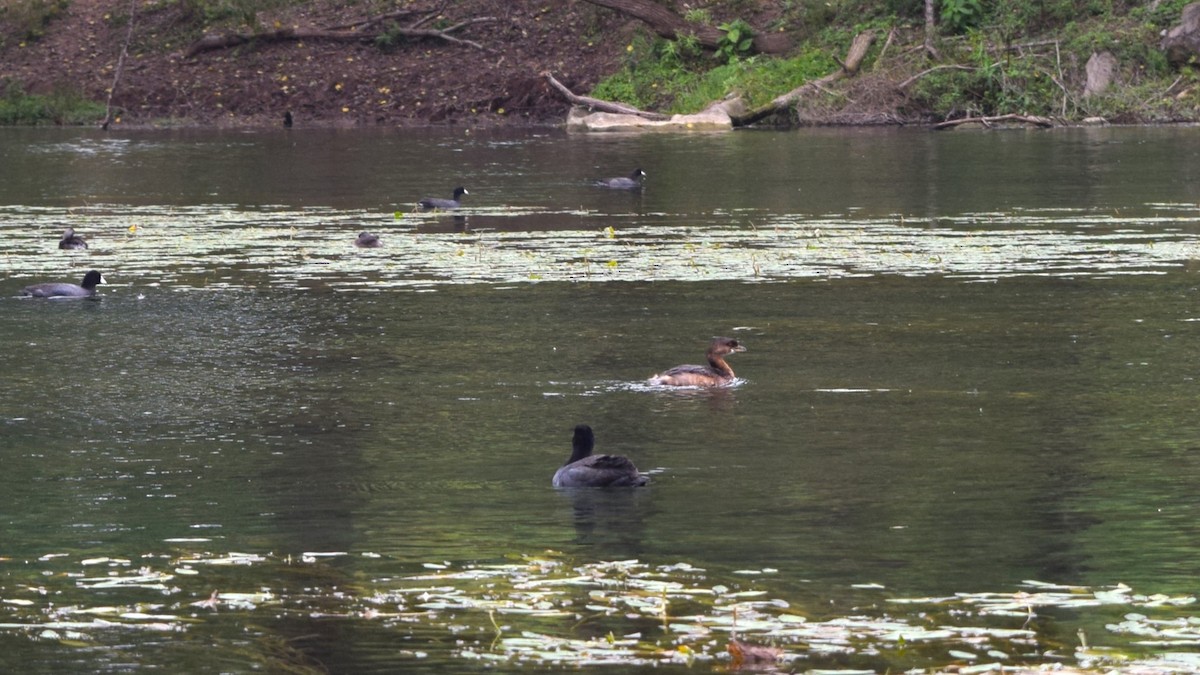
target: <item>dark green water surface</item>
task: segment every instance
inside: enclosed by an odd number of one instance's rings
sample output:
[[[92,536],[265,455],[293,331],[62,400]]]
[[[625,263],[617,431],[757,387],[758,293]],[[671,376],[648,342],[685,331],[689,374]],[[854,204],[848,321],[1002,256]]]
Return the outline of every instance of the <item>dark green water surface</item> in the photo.
[[[871,131],[576,137],[554,132],[137,132],[108,136],[86,131],[2,130],[0,138],[0,672],[476,672],[571,668],[599,661],[631,668],[724,669],[730,633],[782,648],[785,670],[935,670],[959,663],[1106,668],[1127,654],[1151,672],[1199,671],[1200,615],[1190,603],[1200,572],[1200,307],[1194,261],[1200,248],[1200,129],[953,133]],[[595,427],[599,451],[629,455],[653,480],[646,490],[557,492],[548,485],[578,422]],[[699,360],[711,335],[737,336],[749,349],[730,358],[740,383],[727,389],[671,391],[643,384],[658,369]],[[109,277],[100,301],[42,301],[15,297],[26,283],[77,279],[94,267]],[[446,196],[457,183],[471,190],[462,217],[412,212],[419,196]],[[602,192],[588,181],[638,167],[650,174],[643,194]],[[70,225],[90,240],[88,251],[58,251],[57,236]],[[349,244],[363,228],[382,234],[384,249],[358,250]],[[802,625],[847,633],[829,640],[788,631]],[[981,610],[983,597],[1020,606],[1009,613]]]

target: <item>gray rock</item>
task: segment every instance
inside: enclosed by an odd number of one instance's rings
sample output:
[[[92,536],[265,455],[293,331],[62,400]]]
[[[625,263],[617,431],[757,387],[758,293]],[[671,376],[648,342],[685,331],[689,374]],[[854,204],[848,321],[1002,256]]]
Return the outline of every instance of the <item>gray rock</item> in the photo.
[[[1160,44],[1165,53],[1168,60],[1173,66],[1180,66],[1195,62],[1200,62],[1200,2],[1193,2],[1183,8],[1181,24],[1172,28],[1166,32]]]
[[[1084,98],[1103,93],[1111,84],[1117,68],[1117,59],[1111,52],[1106,52],[1093,53],[1086,64],[1086,72],[1087,78],[1083,94]]]

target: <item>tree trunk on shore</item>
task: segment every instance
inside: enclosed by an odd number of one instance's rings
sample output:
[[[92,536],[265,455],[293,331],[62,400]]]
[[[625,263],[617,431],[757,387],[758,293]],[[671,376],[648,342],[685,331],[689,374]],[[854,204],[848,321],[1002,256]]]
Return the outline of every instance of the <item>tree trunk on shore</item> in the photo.
[[[924,7],[924,48],[929,56],[934,59],[939,58],[939,54],[934,44],[934,38],[936,30],[934,0],[925,0]]]
[[[693,23],[650,0],[586,0],[593,4],[611,9],[643,21],[659,36],[674,40],[686,35],[694,36],[700,45],[710,49],[717,49],[726,33],[715,26]],[[756,52],[770,54],[782,54],[792,47],[791,37],[784,33],[756,33],[753,38],[753,47]]]

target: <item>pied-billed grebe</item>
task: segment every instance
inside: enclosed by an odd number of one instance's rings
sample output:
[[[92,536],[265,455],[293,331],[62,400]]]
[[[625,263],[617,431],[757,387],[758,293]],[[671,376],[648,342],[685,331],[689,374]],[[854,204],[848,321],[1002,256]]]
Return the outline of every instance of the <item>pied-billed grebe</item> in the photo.
[[[617,177],[596,181],[596,186],[617,189],[629,190],[641,188],[646,174],[641,168],[637,168],[631,173],[629,177]]]
[[[553,476],[552,485],[556,488],[599,487],[638,487],[648,483],[648,477],[640,473],[628,457],[611,455],[591,455],[594,445],[594,434],[589,425],[577,425],[574,430],[572,454],[565,464],[559,468]]]
[[[57,282],[37,284],[26,287],[21,291],[21,295],[42,298],[69,297],[88,297],[96,295],[96,285],[105,283],[100,271],[92,270],[85,274],[81,285]]]
[[[78,236],[72,227],[66,228],[58,245],[58,248],[66,250],[73,249],[87,249],[88,246],[85,240],[80,236]]]
[[[460,186],[454,189],[453,195],[453,199],[427,198],[421,199],[417,204],[423,209],[429,210],[436,209],[450,210],[457,209],[461,206],[461,197],[469,193],[464,187]]]
[[[657,385],[705,387],[728,385],[735,377],[735,373],[723,357],[729,354],[746,351],[746,347],[735,339],[724,337],[715,337],[711,342],[706,354],[708,365],[681,365],[662,372],[650,378],[649,383]]]
[[[355,247],[366,248],[377,248],[382,246],[379,236],[363,230],[358,236],[354,243]]]

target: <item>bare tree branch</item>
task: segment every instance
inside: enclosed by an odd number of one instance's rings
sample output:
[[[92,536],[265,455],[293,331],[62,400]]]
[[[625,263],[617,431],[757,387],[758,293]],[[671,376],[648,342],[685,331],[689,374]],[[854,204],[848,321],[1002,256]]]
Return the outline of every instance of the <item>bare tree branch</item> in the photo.
[[[572,104],[587,107],[591,109],[612,113],[633,115],[653,120],[664,120],[669,118],[665,115],[658,113],[643,111],[637,108],[620,103],[606,101],[590,97],[576,95],[571,90],[554,78],[550,72],[546,71],[540,74],[547,80],[549,84],[557,90]]]
[[[952,64],[948,65],[941,65],[932,67],[922,71],[898,84],[896,89],[903,90],[917,80],[935,71],[947,69],[966,70],[971,71],[976,69],[975,67]]]
[[[130,0],[129,21],[126,35],[114,74],[113,83],[109,90],[106,105],[106,114],[101,126],[106,132],[114,118],[112,106],[112,102],[122,76],[124,65],[133,34],[136,14],[136,0]]]

